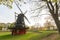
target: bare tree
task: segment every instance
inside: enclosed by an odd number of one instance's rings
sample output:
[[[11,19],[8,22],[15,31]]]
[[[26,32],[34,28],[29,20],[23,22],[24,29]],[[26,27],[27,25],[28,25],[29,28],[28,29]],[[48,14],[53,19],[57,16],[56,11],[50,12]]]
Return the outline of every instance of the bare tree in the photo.
[[[58,4],[58,0],[56,0],[56,3],[55,1],[53,6],[53,2],[51,0],[47,1],[49,0],[45,0],[46,3],[50,13],[52,16],[57,26],[59,32],[60,34],[60,22],[58,16],[59,7]]]
[[[48,9],[50,13],[54,20],[60,34],[60,22],[59,18],[60,14],[59,16],[60,11],[59,13],[60,7],[60,1],[58,0],[41,0],[39,1],[43,4],[45,2],[47,4],[43,5],[43,7],[38,8],[35,10],[43,8],[44,10],[44,8]],[[44,7],[45,6],[47,7]],[[38,15],[39,17],[39,14]]]

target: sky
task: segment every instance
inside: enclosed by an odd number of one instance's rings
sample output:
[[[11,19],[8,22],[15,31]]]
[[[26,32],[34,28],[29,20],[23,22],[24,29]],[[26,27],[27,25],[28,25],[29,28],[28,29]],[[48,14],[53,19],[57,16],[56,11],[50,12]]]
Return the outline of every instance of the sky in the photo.
[[[2,5],[0,5],[0,23],[11,23],[15,22],[15,13],[14,15],[15,12],[19,14],[20,12],[16,5],[15,6],[14,2],[12,6],[14,7],[11,9],[6,6]],[[32,14],[31,11],[31,9],[36,9],[32,6],[38,7],[34,5],[36,4],[31,3],[33,4],[30,3],[32,2],[27,3],[29,4],[25,4],[21,3],[23,4],[21,7],[22,12],[23,10],[23,14],[26,10],[27,12],[25,15],[28,19],[30,21],[30,25],[26,20],[25,18],[25,23],[30,26],[35,24],[36,23],[40,23],[38,24],[43,25],[45,22],[44,18],[48,16],[44,15],[46,16],[42,15],[44,16],[37,18],[35,17],[36,18],[30,16],[36,15],[37,14]],[[47,13],[46,10],[42,10],[40,14],[42,14],[45,13],[43,14]]]

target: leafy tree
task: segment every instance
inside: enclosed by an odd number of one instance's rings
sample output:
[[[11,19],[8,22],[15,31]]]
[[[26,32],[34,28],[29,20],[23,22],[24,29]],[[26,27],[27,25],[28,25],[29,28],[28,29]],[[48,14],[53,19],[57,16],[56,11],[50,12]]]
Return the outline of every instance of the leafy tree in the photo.
[[[11,28],[15,26],[15,23],[11,23],[10,25],[10,29]]]
[[[46,21],[44,24],[44,26],[48,29],[46,30],[51,30],[51,28],[54,28],[52,30],[54,30],[55,26],[51,24],[53,23],[52,22],[47,20]]]
[[[10,8],[12,8],[12,4],[14,0],[0,0],[0,4],[2,4]]]

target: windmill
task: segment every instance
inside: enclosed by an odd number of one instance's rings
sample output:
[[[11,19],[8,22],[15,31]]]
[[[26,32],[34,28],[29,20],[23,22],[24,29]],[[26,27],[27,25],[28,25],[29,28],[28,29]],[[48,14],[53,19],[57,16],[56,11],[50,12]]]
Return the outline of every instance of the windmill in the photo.
[[[25,15],[27,11],[24,13],[22,11],[19,6],[19,5],[18,1],[14,1],[16,5],[20,11],[22,13],[18,14],[16,12],[14,13],[18,15],[18,16],[15,15],[15,20],[16,18],[17,17],[17,19],[15,23],[15,27],[9,29],[13,30],[12,31],[12,35],[21,34],[25,34],[26,33],[26,29],[29,29],[25,27],[25,26],[24,18],[30,23]]]

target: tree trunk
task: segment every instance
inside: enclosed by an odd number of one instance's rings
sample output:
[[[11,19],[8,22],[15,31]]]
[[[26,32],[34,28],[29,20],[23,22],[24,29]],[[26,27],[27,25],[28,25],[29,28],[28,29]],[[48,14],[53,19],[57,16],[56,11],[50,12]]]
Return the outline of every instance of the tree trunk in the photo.
[[[60,23],[58,17],[56,15],[56,14],[52,16],[54,20],[58,30],[58,31],[60,35]]]

